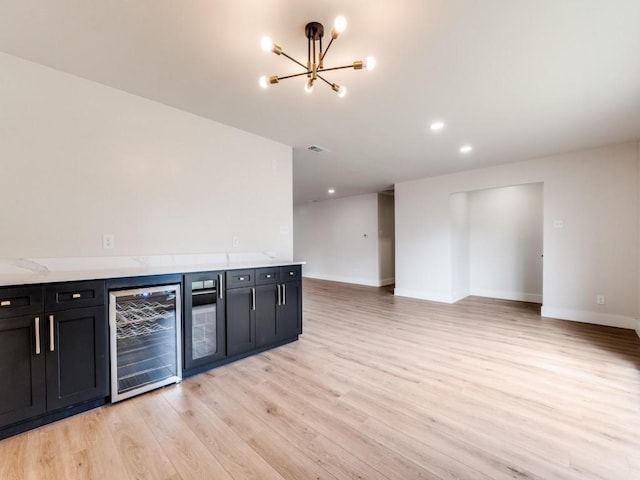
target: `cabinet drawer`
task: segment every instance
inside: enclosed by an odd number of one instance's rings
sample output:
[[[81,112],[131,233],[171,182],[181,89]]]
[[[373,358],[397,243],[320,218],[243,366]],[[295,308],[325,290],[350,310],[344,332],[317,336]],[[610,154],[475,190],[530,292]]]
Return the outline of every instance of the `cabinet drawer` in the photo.
[[[226,287],[227,289],[247,286],[251,286],[255,284],[255,271],[252,269],[248,270],[234,270],[226,272]]]
[[[0,318],[6,318],[43,312],[43,292],[41,286],[32,286],[26,287],[0,288]]]
[[[48,285],[45,290],[45,305],[47,311],[57,311],[78,308],[104,305],[105,301],[105,292],[104,281],[91,281],[89,282],[77,282],[56,284]]]
[[[258,285],[274,283],[278,282],[279,278],[279,271],[277,267],[272,268],[264,268],[256,269],[255,273],[256,278],[255,282],[257,286]]]
[[[279,272],[280,276],[280,281],[283,282],[300,280],[301,276],[301,265],[294,265],[292,266],[281,267]]]

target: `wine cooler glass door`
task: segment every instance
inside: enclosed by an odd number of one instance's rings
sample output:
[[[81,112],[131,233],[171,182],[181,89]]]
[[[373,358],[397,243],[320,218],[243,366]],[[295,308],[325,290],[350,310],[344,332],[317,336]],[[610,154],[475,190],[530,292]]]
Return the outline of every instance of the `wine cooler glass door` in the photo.
[[[181,350],[180,285],[171,285],[110,292],[109,314],[111,345],[111,401],[116,402],[171,383],[180,382],[182,373]]]

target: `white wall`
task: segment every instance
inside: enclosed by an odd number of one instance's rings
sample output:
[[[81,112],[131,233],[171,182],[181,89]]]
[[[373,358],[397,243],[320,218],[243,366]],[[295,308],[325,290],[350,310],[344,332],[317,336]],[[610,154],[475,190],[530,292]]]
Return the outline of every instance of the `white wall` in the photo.
[[[32,257],[172,254],[234,251],[239,252],[269,251],[281,259],[292,259],[292,148],[163,105],[4,54],[0,54],[0,160],[1,164],[0,215],[2,226],[0,257]],[[115,249],[102,250],[102,233],[115,234]],[[232,247],[232,236],[238,236],[239,246]]]
[[[304,269],[304,276],[314,278],[373,286],[380,286],[379,264],[378,221],[378,194],[370,194],[309,203],[294,207],[294,256],[307,262]]]
[[[379,277],[380,285],[392,285],[395,281],[395,233],[394,210],[394,196],[386,194],[378,194],[378,224],[379,266]]]
[[[451,227],[451,301],[456,301],[466,297],[470,294],[470,259],[469,254],[470,250],[469,241],[469,215],[468,194],[464,192],[451,194],[450,199]]]
[[[449,302],[455,300],[452,289],[452,219],[449,194],[538,182],[544,182],[544,272],[543,315],[553,317],[633,328],[638,315],[639,267],[639,248],[638,227],[640,215],[638,195],[639,187],[639,168],[638,141],[546,158],[395,184],[396,217],[396,294]],[[595,305],[596,294],[606,294],[606,305]],[[553,229],[554,220],[564,220],[564,229]]]
[[[469,207],[469,278],[471,295],[542,303],[543,266],[542,262],[543,246],[543,186],[539,183],[476,191],[468,193]]]

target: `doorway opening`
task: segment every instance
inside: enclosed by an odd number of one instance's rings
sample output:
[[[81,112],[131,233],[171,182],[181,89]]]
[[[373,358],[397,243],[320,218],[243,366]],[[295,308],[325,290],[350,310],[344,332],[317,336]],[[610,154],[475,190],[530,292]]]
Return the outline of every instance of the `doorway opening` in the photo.
[[[543,183],[526,184],[451,194],[452,232],[452,294],[454,302],[469,295],[542,304],[543,293]]]

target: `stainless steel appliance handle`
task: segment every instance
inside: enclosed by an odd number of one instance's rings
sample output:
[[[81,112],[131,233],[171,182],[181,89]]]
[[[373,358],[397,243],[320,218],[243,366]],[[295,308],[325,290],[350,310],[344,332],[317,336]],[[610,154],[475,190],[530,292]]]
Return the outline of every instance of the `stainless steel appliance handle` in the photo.
[[[223,285],[223,276],[224,275],[220,274],[218,276],[218,284],[219,298],[222,299],[224,298],[223,293],[224,288]]]
[[[254,287],[251,287],[252,303],[251,309],[254,311],[256,310],[256,292]]]
[[[283,305],[286,305],[286,285],[284,284],[282,284],[282,291]]]
[[[50,335],[50,350],[52,353],[55,349],[54,327],[54,315],[50,315],[49,317]]]
[[[35,351],[36,355],[40,355],[41,351],[40,338],[40,317],[35,317],[34,323],[35,335]]]

